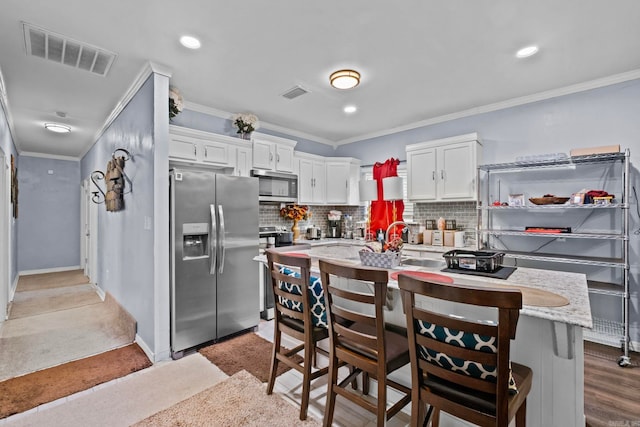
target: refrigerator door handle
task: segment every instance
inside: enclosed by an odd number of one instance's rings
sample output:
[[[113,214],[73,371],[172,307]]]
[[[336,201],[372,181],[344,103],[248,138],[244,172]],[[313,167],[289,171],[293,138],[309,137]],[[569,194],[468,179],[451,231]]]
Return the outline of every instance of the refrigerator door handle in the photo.
[[[223,206],[219,204],[218,208],[220,227],[220,234],[219,238],[220,244],[220,250],[221,258],[219,261],[218,271],[220,275],[223,273],[225,257],[226,250],[225,243],[225,228],[224,217]]]
[[[209,272],[211,276],[216,274],[216,261],[217,237],[216,216],[215,207],[212,203],[210,206],[210,221],[209,252],[210,268]]]

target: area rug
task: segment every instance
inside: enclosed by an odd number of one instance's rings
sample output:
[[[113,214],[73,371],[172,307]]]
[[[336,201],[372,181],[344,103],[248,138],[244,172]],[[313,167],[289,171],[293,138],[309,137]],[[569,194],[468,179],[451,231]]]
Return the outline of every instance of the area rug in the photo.
[[[96,355],[0,382],[0,419],[70,395],[148,367],[153,365],[139,346],[136,343]]]
[[[299,408],[287,402],[277,394],[267,395],[265,385],[246,371],[242,370],[229,378],[171,407],[141,421],[133,426],[210,426],[223,427],[254,426],[258,427],[269,426],[290,427],[301,426],[320,426],[321,423],[309,416],[305,421],[299,420]]]
[[[271,356],[273,344],[254,333],[247,333],[237,337],[202,348],[198,351],[221,370],[230,376],[242,370],[246,370],[262,382],[268,382],[271,364]],[[289,370],[289,367],[279,362],[277,376],[278,376]],[[300,363],[304,360],[301,356],[296,355]]]

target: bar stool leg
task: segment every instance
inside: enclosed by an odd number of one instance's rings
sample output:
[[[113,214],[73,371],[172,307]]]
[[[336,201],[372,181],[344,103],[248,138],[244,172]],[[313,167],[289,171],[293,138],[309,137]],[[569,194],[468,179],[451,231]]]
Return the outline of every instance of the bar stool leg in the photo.
[[[278,365],[278,361],[277,354],[280,348],[281,338],[281,333],[279,329],[276,324],[276,329],[274,333],[274,342],[272,352],[271,368],[270,373],[269,380],[267,388],[267,393],[268,395],[272,394],[275,382]]]
[[[327,402],[325,408],[325,413],[323,423],[323,427],[331,427],[333,419],[335,406],[336,394],[334,390],[334,386],[337,387],[338,381],[338,362],[334,355],[332,350],[330,357],[330,363],[328,375],[328,379]]]

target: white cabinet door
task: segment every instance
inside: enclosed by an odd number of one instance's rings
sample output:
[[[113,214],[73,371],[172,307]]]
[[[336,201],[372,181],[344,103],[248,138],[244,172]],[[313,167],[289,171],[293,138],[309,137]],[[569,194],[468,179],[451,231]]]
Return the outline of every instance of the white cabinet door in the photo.
[[[223,143],[207,142],[202,144],[202,161],[205,163],[209,163],[224,166],[228,166],[230,163],[230,148],[229,144]]]
[[[301,159],[298,160],[299,164],[298,183],[298,202],[302,204],[314,203],[313,194],[313,161],[309,159]]]
[[[424,143],[408,145],[407,149],[408,199],[414,201],[473,201],[477,200],[476,182],[477,168],[481,161],[481,145],[477,139],[477,134],[473,133]]]
[[[269,142],[257,140],[253,139],[253,167],[259,169],[273,170],[275,162],[274,161],[273,144]]]
[[[342,163],[326,162],[326,197],[325,199],[327,204],[345,204],[348,202],[349,194],[349,178],[350,168],[348,163]]]
[[[176,159],[196,161],[197,159],[197,145],[193,142],[181,138],[175,137],[171,137],[169,144],[169,157]]]
[[[283,172],[292,173],[294,169],[294,148],[289,146],[279,144],[275,144],[275,150],[276,154],[275,165],[276,171]]]
[[[252,163],[251,158],[252,150],[248,147],[238,147],[237,146],[235,176],[250,176],[250,171]]]
[[[298,202],[301,204],[325,204],[325,165],[323,161],[303,158],[298,159],[299,166],[298,177],[298,183],[299,189]]]
[[[326,200],[326,186],[325,163],[322,161],[313,161],[312,167],[313,171],[313,203],[320,204],[324,204]]]
[[[437,181],[436,170],[436,148],[426,148],[407,153],[407,172],[408,180],[407,184],[408,200],[436,200],[436,185]]]
[[[476,143],[475,141],[464,143],[454,144],[447,146],[439,147],[437,165],[438,163],[438,190],[439,198],[443,200],[452,199],[475,199],[477,196],[475,184],[476,176],[476,169],[474,147]]]

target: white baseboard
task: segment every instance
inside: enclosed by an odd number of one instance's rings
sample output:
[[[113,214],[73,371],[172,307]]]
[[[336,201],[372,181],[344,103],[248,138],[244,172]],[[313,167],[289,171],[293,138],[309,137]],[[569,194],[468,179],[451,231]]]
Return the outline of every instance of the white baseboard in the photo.
[[[9,297],[8,302],[12,302],[15,296],[15,293],[16,291],[19,278],[19,273],[15,278],[13,283],[9,291]]]
[[[137,343],[147,356],[151,362],[155,363],[156,362],[155,357],[153,352],[142,338],[137,334],[136,334],[134,343]]]
[[[105,301],[106,295],[105,291],[98,286],[97,283],[91,283],[99,297],[100,297],[102,301]]]
[[[76,265],[74,266],[60,267],[45,269],[32,270],[28,270],[20,271],[18,275],[19,276],[24,276],[28,275],[48,273],[68,271],[81,269],[80,265]]]

